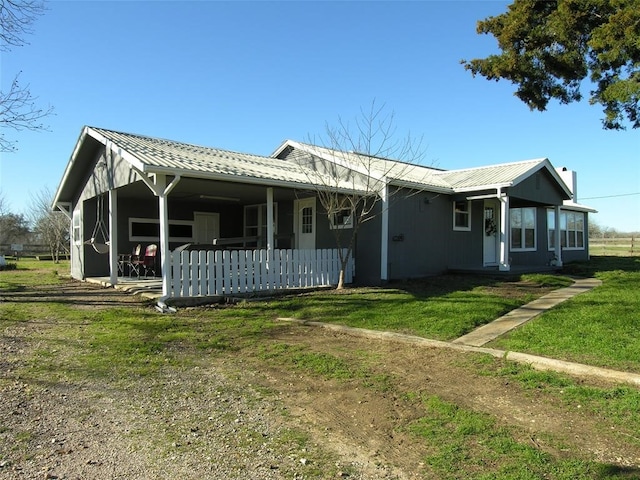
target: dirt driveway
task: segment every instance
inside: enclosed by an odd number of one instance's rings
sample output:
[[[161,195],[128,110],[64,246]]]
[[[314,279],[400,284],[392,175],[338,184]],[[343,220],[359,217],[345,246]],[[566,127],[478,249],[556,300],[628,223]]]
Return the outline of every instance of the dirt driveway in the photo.
[[[332,380],[297,370],[252,352],[238,351],[203,359],[188,369],[165,368],[160,376],[130,381],[123,377],[110,382],[48,382],[21,375],[22,368],[34,360],[34,352],[57,348],[46,339],[51,323],[45,318],[6,326],[0,338],[0,479],[85,479],[326,478],[397,479],[434,478],[425,462],[430,446],[409,432],[407,425],[423,415],[425,406],[414,398],[432,395],[495,418],[498,424],[513,427],[519,440],[559,458],[569,455],[619,466],[633,478],[640,478],[640,451],[638,439],[632,443],[602,416],[584,415],[580,405],[559,404],[553,396],[534,390],[526,390],[499,377],[476,374],[469,354],[444,349],[408,347],[395,342],[366,339],[301,325],[285,325],[264,341],[265,348],[288,346],[330,355],[365,367],[392,384],[393,388],[366,388],[359,379]],[[66,297],[94,308],[138,303],[134,296],[71,281],[63,287],[41,292],[39,299]],[[4,302],[21,302],[34,292],[25,291],[2,295]]]

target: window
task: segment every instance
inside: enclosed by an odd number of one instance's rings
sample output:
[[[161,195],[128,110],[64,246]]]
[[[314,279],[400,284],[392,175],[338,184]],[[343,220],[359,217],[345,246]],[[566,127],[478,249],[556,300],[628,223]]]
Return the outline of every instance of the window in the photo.
[[[547,212],[547,225],[548,247],[549,250],[554,250],[556,242],[555,221],[555,211],[550,209]]]
[[[304,207],[302,210],[302,218],[301,233],[306,234],[313,234],[313,207]]]
[[[249,205],[244,207],[244,237],[256,237],[256,240],[245,240],[245,246],[255,246],[262,248],[267,247],[267,204],[260,204],[256,205]],[[277,234],[277,226],[278,222],[277,215],[277,203],[273,202],[273,209],[274,235]]]
[[[73,220],[72,224],[73,226],[73,241],[74,245],[79,245],[82,243],[81,220],[81,210],[73,210]]]
[[[584,249],[584,232],[585,218],[583,212],[570,212],[562,211],[560,214],[560,233],[561,247],[570,250],[579,250]],[[548,232],[548,246],[549,250],[554,250],[556,245],[555,222],[555,210],[548,210],[547,214]]]
[[[453,205],[454,206],[453,213],[453,229],[460,231],[469,231],[471,228],[470,218],[471,214],[470,203],[469,201],[455,201]]]
[[[511,250],[530,251],[536,249],[536,211],[535,207],[528,207],[526,208],[514,208],[510,209],[510,228]]]
[[[137,218],[129,218],[129,237],[130,241],[143,241],[148,242],[159,241],[160,237],[160,227],[159,220],[155,219]],[[188,243],[193,241],[193,222],[189,221],[169,220],[169,241]]]
[[[335,213],[330,216],[330,229],[342,229],[353,228],[353,211],[350,209],[343,209]]]

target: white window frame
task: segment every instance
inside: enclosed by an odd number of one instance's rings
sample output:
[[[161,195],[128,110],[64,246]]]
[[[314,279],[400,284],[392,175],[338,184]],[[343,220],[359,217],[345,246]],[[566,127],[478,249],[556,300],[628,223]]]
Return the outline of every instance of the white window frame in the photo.
[[[353,209],[348,208],[344,208],[339,211],[334,213],[329,216],[331,230],[342,229],[349,229],[353,228],[354,217],[354,213]],[[339,220],[341,217],[341,221]]]
[[[267,238],[266,240],[267,224],[266,220],[267,216],[267,203],[245,205],[243,209],[243,233],[244,237],[250,237],[257,236],[258,238],[257,247],[262,248],[266,248]],[[273,201],[273,230],[275,236],[278,232],[278,203]],[[247,225],[247,211],[254,208],[257,210],[257,224],[253,225]],[[249,235],[248,229],[255,229],[257,234],[258,235]]]
[[[518,252],[535,251],[537,250],[537,234],[538,230],[537,225],[537,211],[536,207],[517,207],[509,209],[509,227],[510,251]],[[521,247],[514,247],[513,244],[514,237],[512,223],[512,213],[519,209],[521,213],[522,224],[520,228],[520,243]],[[528,210],[533,212],[533,240],[534,245],[531,247],[526,247],[526,233],[524,212]]]
[[[80,245],[83,243],[82,238],[82,213],[80,209],[75,209],[72,214],[72,240],[74,245]]]
[[[460,201],[453,201],[453,213],[452,218],[454,231],[471,231],[471,202],[467,200],[462,200]],[[465,215],[466,219],[465,225],[458,225],[456,222],[458,214]],[[466,204],[466,210],[461,210],[457,208],[459,204]]]
[[[560,211],[560,218],[561,230],[559,235],[555,235],[556,238],[560,238],[562,250],[572,250],[576,251],[585,250],[585,232],[586,216],[584,212],[572,211]],[[551,232],[556,230],[554,221],[555,213],[553,209],[547,210],[547,227],[548,251],[555,251],[555,245],[551,241]],[[570,220],[572,216],[574,220],[573,225],[575,226],[573,230],[569,230]],[[582,245],[579,244],[579,233],[582,233]],[[571,237],[573,237],[574,245],[571,247]],[[582,229],[576,227],[581,223]]]
[[[129,241],[134,242],[152,242],[160,240],[159,236],[133,236],[133,224],[138,223],[157,224],[159,227],[159,219],[130,217],[128,227]],[[177,242],[188,243],[193,242],[194,221],[176,220],[169,220],[169,226],[174,225],[186,225],[191,226],[192,232],[191,237],[169,237],[169,242]]]

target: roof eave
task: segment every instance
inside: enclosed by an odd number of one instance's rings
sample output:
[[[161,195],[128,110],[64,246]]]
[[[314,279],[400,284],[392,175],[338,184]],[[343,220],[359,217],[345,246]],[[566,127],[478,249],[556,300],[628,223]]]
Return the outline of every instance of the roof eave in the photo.
[[[69,177],[71,171],[77,160],[78,153],[88,134],[89,127],[84,126],[81,131],[73,151],[70,157],[64,172],[61,180],[57,188],[51,206],[53,210],[57,209],[57,205],[61,202],[60,198],[63,188],[67,181]]]
[[[563,210],[569,210],[585,212],[591,213],[595,213],[599,212],[595,209],[591,207],[584,205],[572,202],[566,202],[561,206],[559,207]]]
[[[496,192],[498,189],[511,187],[515,184],[512,182],[503,182],[505,183],[480,185],[469,187],[453,188],[453,193],[464,193],[487,190],[496,189]]]
[[[207,180],[214,180],[238,183],[248,183],[250,184],[284,188],[302,188],[316,190],[323,187],[321,184],[315,184],[311,182],[302,182],[255,177],[243,175],[233,175],[210,172],[199,172],[187,169],[181,169],[166,167],[149,167],[143,171],[148,174],[179,175],[184,178],[186,177]],[[363,190],[335,187],[330,187],[335,191],[339,193],[351,194],[356,193],[363,193]]]
[[[393,179],[389,181],[389,185],[394,186],[418,190],[428,191],[437,193],[450,194],[454,193],[454,190],[450,188],[433,185],[417,182],[405,181],[398,179]]]

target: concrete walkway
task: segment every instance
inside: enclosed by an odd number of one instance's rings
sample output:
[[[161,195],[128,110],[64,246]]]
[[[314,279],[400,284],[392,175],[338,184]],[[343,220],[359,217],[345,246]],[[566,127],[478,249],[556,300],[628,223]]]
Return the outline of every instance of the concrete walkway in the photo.
[[[466,335],[452,341],[452,343],[479,347],[484,345],[513,329],[523,324],[536,317],[545,311],[579,294],[589,290],[602,284],[602,281],[592,278],[576,279],[574,284],[569,287],[555,290],[521,307],[511,311],[505,315],[488,324],[482,326]]]
[[[640,374],[619,371],[516,352],[512,352],[481,347],[492,340],[538,316],[545,311],[574,296],[587,291],[602,284],[600,280],[590,278],[588,279],[577,279],[572,286],[556,290],[509,313],[488,324],[481,327],[470,333],[451,342],[433,340],[422,337],[391,332],[369,330],[328,323],[308,321],[289,318],[281,318],[277,320],[318,327],[351,335],[382,340],[389,340],[414,345],[439,348],[447,348],[460,351],[483,353],[499,358],[529,365],[538,370],[549,370],[574,375],[591,377],[610,382],[631,384],[640,387]]]

